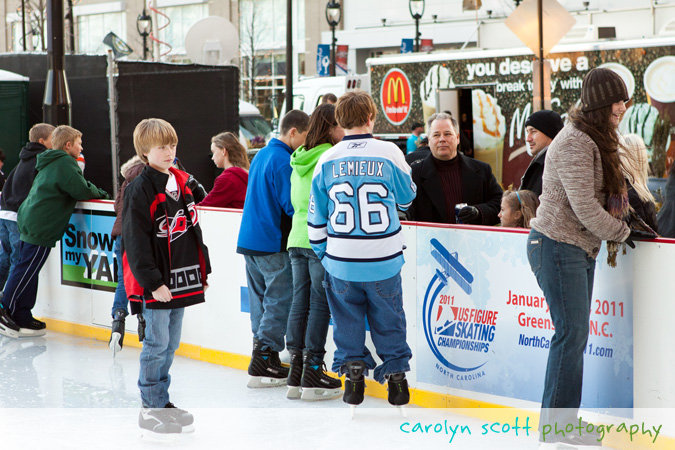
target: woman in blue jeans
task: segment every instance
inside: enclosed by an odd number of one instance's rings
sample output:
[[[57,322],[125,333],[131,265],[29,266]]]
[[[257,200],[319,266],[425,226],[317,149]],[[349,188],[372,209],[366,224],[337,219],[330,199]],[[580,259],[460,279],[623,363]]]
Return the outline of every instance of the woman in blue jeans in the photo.
[[[555,330],[551,343],[545,377],[540,427],[557,424],[558,429],[564,429],[566,424],[578,425],[577,412],[581,402],[583,370],[583,353],[587,344],[595,264],[602,240],[608,241],[609,263],[614,263],[620,242],[630,239],[650,238],[654,236],[630,229],[623,219],[628,210],[628,197],[617,151],[621,142],[617,129],[628,98],[626,87],[620,76],[608,69],[598,68],[590,71],[583,80],[580,106],[571,108],[568,123],[553,141],[548,150],[543,178],[543,189],[536,218],[531,221],[531,230],[527,243],[528,260],[548,303]],[[545,439],[577,445],[600,445],[597,433],[572,433],[566,436],[549,434]]]
[[[326,375],[324,359],[326,339],[331,316],[323,284],[325,271],[320,261],[310,246],[307,228],[307,216],[310,190],[314,169],[318,160],[323,153],[344,137],[344,130],[335,122],[335,105],[327,103],[317,107],[311,115],[305,145],[298,148],[291,156],[291,201],[295,212],[292,221],[292,227],[288,240],[288,247],[293,276],[293,299],[289,315],[286,336],[287,345],[291,358],[291,365],[287,383],[289,399],[317,400],[336,398],[341,395],[341,381]]]

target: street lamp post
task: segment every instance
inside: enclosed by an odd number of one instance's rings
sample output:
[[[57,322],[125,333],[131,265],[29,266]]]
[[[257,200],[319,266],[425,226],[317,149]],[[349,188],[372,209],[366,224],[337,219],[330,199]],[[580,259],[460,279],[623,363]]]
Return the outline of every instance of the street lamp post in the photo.
[[[425,5],[425,0],[409,0],[409,9],[411,15],[415,21],[415,51],[418,52],[420,51],[420,40],[421,34],[419,31],[419,22],[422,17],[424,13]]]
[[[142,12],[137,19],[137,27],[138,33],[142,36],[143,48],[143,60],[147,60],[147,55],[148,51],[147,46],[147,39],[152,29],[152,21],[151,17],[147,13],[145,7]]]
[[[341,19],[341,4],[337,1],[330,0],[326,6],[326,19],[331,29],[332,35],[331,64],[330,73],[331,77],[336,75],[336,44],[337,40],[335,36],[335,28],[339,23]]]

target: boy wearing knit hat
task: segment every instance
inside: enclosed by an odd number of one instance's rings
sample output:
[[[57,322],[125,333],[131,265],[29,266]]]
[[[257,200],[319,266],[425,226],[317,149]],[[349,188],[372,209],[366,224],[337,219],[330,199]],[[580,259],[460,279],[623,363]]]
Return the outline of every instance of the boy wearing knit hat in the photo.
[[[558,133],[564,126],[560,115],[554,111],[546,110],[540,110],[529,116],[525,124],[527,136],[526,141],[529,148],[529,152],[533,157],[521,180],[520,190],[532,190],[538,197],[542,192],[542,179],[544,168],[546,150]]]

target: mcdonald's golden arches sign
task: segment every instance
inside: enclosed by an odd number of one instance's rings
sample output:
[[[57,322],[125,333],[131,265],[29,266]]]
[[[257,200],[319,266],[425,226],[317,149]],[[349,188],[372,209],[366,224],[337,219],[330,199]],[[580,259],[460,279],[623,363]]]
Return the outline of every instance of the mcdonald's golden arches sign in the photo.
[[[406,74],[400,69],[395,68],[388,71],[382,82],[380,98],[383,111],[387,120],[394,125],[400,125],[404,123],[408,117],[412,109],[413,96],[410,82]]]

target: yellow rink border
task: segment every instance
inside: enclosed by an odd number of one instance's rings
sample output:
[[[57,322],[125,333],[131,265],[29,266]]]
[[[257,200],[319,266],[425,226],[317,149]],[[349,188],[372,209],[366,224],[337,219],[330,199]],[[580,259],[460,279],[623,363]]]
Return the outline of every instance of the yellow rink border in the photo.
[[[426,408],[462,410],[455,413],[487,421],[514,424],[517,417],[521,426],[528,420],[533,432],[537,430],[539,413],[492,403],[418,389],[410,388],[411,404]],[[251,356],[210,349],[192,344],[181,343],[175,354],[201,361],[243,370],[247,370]],[[635,436],[632,442],[625,434],[607,433],[603,441],[603,446],[623,450],[675,450],[675,438],[659,435],[656,443],[652,443],[652,439],[647,436]],[[41,318],[47,325],[47,330],[108,342],[110,337],[110,329],[98,326],[91,326],[48,318]],[[366,379],[366,395],[383,399],[387,398],[387,388],[373,380]],[[137,334],[126,331],[124,346],[141,348]]]

